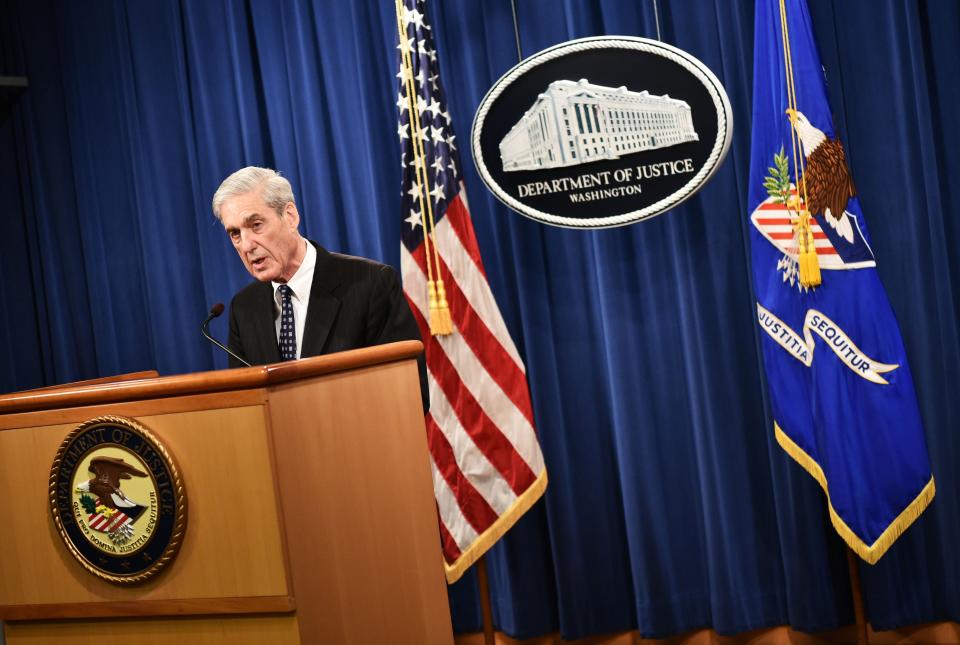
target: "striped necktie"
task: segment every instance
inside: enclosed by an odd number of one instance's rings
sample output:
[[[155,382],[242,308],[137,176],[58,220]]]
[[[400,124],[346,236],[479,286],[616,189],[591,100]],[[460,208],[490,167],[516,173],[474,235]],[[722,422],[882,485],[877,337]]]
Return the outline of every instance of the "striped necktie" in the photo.
[[[297,352],[296,331],[292,303],[292,291],[288,285],[283,284],[278,287],[281,298],[281,319],[279,339],[279,348],[282,361],[295,360],[297,357]]]

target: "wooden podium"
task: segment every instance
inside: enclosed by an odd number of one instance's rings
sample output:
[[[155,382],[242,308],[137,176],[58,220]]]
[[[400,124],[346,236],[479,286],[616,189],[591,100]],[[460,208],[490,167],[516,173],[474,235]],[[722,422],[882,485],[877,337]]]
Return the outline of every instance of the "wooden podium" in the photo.
[[[0,611],[8,644],[132,642],[137,644],[262,643],[452,644],[453,640],[415,358],[423,346],[409,341],[275,365],[157,378],[140,378],[52,388],[0,396]],[[95,577],[69,553],[52,519],[48,491],[51,467],[61,441],[78,425],[105,414],[133,418],[163,442],[178,464],[188,499],[187,529],[177,557],[155,576],[138,585],[120,585]]]

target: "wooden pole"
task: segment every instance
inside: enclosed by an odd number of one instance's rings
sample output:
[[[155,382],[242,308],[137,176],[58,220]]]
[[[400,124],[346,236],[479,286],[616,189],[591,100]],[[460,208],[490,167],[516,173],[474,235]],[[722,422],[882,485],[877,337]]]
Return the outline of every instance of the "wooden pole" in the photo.
[[[476,563],[476,568],[483,622],[484,638],[485,645],[495,645],[495,640],[489,586],[485,561],[485,556],[481,556]]]
[[[869,641],[860,579],[858,567],[857,556],[848,546],[847,551],[848,568],[855,614],[858,645],[869,645]]]

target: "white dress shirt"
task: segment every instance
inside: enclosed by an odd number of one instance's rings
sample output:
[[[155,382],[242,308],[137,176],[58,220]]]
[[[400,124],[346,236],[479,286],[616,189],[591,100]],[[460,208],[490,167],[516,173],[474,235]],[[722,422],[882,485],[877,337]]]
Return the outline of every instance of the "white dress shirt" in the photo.
[[[305,239],[306,253],[303,261],[293,277],[286,283],[292,292],[291,300],[294,318],[296,338],[296,358],[300,359],[305,327],[305,323],[316,262],[317,253],[315,247]],[[282,299],[278,289],[282,283],[271,281],[274,291],[275,313],[275,325],[278,342],[280,333]]]

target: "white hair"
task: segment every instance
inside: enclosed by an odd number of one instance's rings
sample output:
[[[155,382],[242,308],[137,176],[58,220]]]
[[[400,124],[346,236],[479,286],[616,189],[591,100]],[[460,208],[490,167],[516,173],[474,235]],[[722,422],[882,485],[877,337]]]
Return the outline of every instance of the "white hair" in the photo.
[[[212,201],[213,214],[219,221],[221,217],[220,210],[224,202],[235,196],[248,193],[258,189],[262,188],[262,196],[266,204],[281,214],[287,203],[296,203],[290,182],[273,169],[253,166],[248,166],[233,173],[224,180],[214,195]]]

